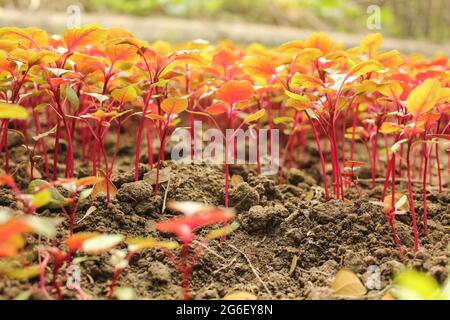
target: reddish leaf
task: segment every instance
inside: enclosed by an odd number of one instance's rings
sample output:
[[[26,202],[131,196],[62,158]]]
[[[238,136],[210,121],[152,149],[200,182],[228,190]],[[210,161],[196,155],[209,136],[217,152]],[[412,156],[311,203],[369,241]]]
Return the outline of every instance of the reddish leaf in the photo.
[[[80,28],[68,29],[65,30],[63,38],[65,44],[69,52],[85,47],[89,45],[94,46],[100,43],[105,40],[106,36],[106,32],[98,26],[94,25],[88,25]]]
[[[236,56],[231,50],[227,49],[222,49],[215,54],[212,61],[214,65],[219,66],[220,66],[225,69],[226,68],[231,65],[233,65],[236,61]]]
[[[240,81],[236,80],[230,80],[219,88],[216,93],[216,98],[226,102],[232,106],[236,103],[246,100],[252,97],[254,93],[254,90],[251,83],[249,81],[245,80]]]
[[[229,107],[223,104],[218,103],[210,106],[205,109],[205,112],[212,115],[217,115],[225,113],[228,111]]]
[[[192,215],[179,218],[173,218],[173,219],[157,223],[156,228],[160,231],[166,233],[171,233],[176,234],[179,239],[184,243],[188,243],[192,241],[196,236],[192,233],[197,229],[206,226],[218,223],[225,223],[234,217],[234,213],[232,211],[223,209],[212,209],[208,211],[201,211]]]

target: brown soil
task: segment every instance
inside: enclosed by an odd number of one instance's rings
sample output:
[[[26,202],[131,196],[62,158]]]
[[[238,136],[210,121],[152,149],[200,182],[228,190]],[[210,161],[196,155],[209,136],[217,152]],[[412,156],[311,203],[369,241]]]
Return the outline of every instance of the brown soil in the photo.
[[[316,167],[305,170],[293,169],[285,173],[285,185],[276,184],[272,177],[256,176],[254,168],[233,166],[232,173],[241,175],[244,181],[230,188],[230,204],[236,208],[240,228],[229,236],[223,244],[212,242],[193,271],[191,285],[193,299],[215,299],[237,290],[252,292],[260,299],[312,299],[335,298],[330,286],[337,271],[344,267],[350,268],[364,281],[368,276],[368,267],[374,265],[381,269],[382,289],[368,291],[367,298],[380,298],[389,287],[395,273],[405,267],[412,267],[428,272],[441,282],[448,276],[449,249],[450,201],[447,187],[441,195],[433,189],[429,192],[429,236],[420,235],[420,251],[415,257],[412,252],[413,234],[409,216],[399,216],[395,225],[405,252],[402,259],[393,243],[392,236],[381,207],[373,202],[379,201],[382,185],[372,189],[368,183],[359,181],[364,194],[360,197],[355,190],[350,190],[346,201],[332,200],[325,202]],[[167,209],[163,212],[164,196],[167,192],[167,200],[193,200],[222,206],[224,202],[224,176],[222,167],[202,165],[178,165],[168,161],[163,163],[164,168],[171,167],[169,181],[162,183],[159,194],[153,198],[153,187],[143,180],[133,183],[134,170],[122,170],[121,166],[129,168],[130,157],[122,157],[119,162],[119,171],[111,178],[120,190],[107,208],[102,195],[94,201],[87,201],[80,206],[76,220],[80,220],[92,205],[98,209],[75,226],[75,232],[95,231],[130,236],[169,238],[155,231],[154,223],[178,214]],[[179,275],[160,251],[148,250],[135,256],[119,280],[118,287],[132,287],[138,299],[181,299]],[[82,287],[93,299],[105,298],[113,270],[110,264],[110,254],[104,254],[82,261]],[[9,280],[3,277],[0,281],[0,299],[10,299],[38,284],[37,278],[25,281]],[[0,205],[20,209],[11,191],[2,187],[0,191]],[[417,188],[417,212],[422,213],[421,189]],[[16,177],[21,187],[26,188],[26,179],[19,172]],[[45,210],[37,214],[57,216],[59,211]],[[75,298],[75,293],[63,288],[65,298]],[[20,148],[12,149],[13,159],[20,159]],[[299,257],[294,269],[290,272],[293,256]],[[67,226],[62,224],[60,238],[67,234]],[[143,164],[140,173],[141,179],[148,170]],[[29,248],[37,242],[35,238],[29,237]],[[90,169],[78,166],[80,174]],[[35,252],[31,259],[38,259]],[[42,298],[36,294],[32,298]]]

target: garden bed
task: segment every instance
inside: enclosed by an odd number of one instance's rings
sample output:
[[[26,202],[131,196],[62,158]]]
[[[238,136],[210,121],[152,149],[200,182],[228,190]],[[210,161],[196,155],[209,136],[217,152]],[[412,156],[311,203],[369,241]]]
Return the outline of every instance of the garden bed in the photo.
[[[399,215],[395,225],[405,253],[401,258],[394,244],[390,227],[378,202],[382,191],[382,184],[372,190],[368,173],[361,172],[359,184],[364,193],[360,197],[354,189],[349,190],[346,201],[331,200],[326,203],[320,183],[320,169],[314,156],[314,150],[310,150],[310,159],[304,168],[285,171],[285,184],[279,185],[272,176],[258,176],[254,167],[233,165],[231,173],[242,177],[244,181],[232,186],[230,192],[230,205],[236,208],[240,227],[222,244],[218,241],[212,242],[193,271],[191,285],[193,299],[218,299],[236,291],[252,292],[258,299],[331,299],[344,298],[335,294],[331,287],[336,273],[343,268],[350,268],[365,282],[371,274],[370,266],[377,266],[381,274],[381,287],[369,291],[363,299],[381,299],[391,287],[393,276],[407,266],[425,271],[442,283],[448,275],[450,210],[450,200],[447,187],[441,195],[431,188],[428,195],[429,217],[429,236],[420,235],[420,249],[416,256],[413,252],[413,234],[410,217]],[[223,166],[182,165],[169,161],[163,162],[163,168],[170,168],[170,182],[164,182],[157,196],[152,196],[152,186],[143,180],[133,182],[134,170],[129,170],[128,140],[121,150],[118,172],[111,179],[118,188],[117,196],[107,208],[105,196],[82,203],[76,217],[75,232],[98,232],[110,234],[122,234],[128,237],[162,237],[155,229],[155,222],[173,217],[177,213],[167,209],[162,213],[164,198],[168,201],[198,201],[219,206],[224,204]],[[135,256],[118,282],[118,287],[132,287],[138,299],[181,299],[179,275],[159,250],[149,250]],[[81,263],[82,287],[91,298],[101,299],[106,296],[114,269],[110,262],[110,253],[104,253]],[[0,299],[11,299],[39,284],[37,278],[30,280],[1,280],[0,285]],[[12,191],[2,188],[0,206],[17,206]],[[18,146],[12,150],[18,163],[24,159],[23,148]],[[58,238],[66,237],[68,224],[64,223],[60,228]],[[58,216],[58,210],[43,210],[39,215]],[[76,298],[74,291],[64,289],[64,298]],[[83,219],[85,212],[93,205],[98,210]],[[141,163],[140,179],[149,170],[147,165]],[[29,249],[38,244],[36,237],[29,237]],[[421,199],[419,195],[416,207],[421,213]],[[29,178],[22,175],[22,185],[26,186]],[[80,174],[89,169],[80,164]],[[416,186],[416,194],[420,194],[420,186]],[[33,298],[44,298],[37,293]],[[405,187],[402,181],[398,185]],[[293,259],[297,260],[293,267]]]

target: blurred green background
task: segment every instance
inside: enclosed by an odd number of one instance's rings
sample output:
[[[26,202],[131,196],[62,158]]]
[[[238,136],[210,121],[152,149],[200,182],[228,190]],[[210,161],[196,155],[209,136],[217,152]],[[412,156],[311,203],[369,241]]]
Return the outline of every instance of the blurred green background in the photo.
[[[111,12],[142,16],[163,16],[178,17],[201,20],[241,21],[261,23],[273,25],[280,25],[324,31],[336,31],[354,33],[367,31],[366,22],[368,16],[367,9],[369,5],[378,5],[381,9],[381,21],[384,34],[388,36],[436,42],[444,42],[450,39],[450,0],[82,0],[76,1],[56,0],[0,0],[0,5],[5,7],[23,9],[48,9],[62,11],[70,4],[80,4],[85,12]]]

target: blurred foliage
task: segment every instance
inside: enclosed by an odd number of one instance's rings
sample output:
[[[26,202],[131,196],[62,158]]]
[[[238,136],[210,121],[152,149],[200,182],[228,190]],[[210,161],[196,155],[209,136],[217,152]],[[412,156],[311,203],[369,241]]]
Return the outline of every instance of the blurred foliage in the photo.
[[[348,32],[366,32],[366,21],[369,15],[366,8],[371,5],[378,5],[381,9],[381,22],[383,34],[390,36],[411,38],[438,41],[450,40],[450,0],[301,0],[78,0],[86,12],[110,11],[141,16],[156,15],[162,15],[198,19],[219,19],[231,21],[245,21],[281,25],[286,25],[325,31],[334,30]],[[49,0],[0,0],[0,4],[23,8],[29,6],[36,6],[59,10],[64,10],[67,5],[74,4],[74,1],[64,0],[55,1]]]

